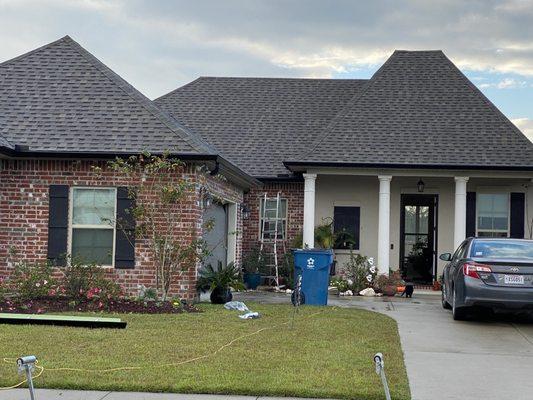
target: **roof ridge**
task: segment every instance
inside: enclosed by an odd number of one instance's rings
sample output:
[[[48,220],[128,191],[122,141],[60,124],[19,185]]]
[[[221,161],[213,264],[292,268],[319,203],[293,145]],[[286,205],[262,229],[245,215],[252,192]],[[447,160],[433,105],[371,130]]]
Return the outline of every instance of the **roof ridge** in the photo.
[[[444,54],[443,50],[439,49],[427,50],[411,50],[401,49],[397,49],[393,52],[404,53],[440,53]]]
[[[365,81],[370,79],[360,78],[322,78],[300,77],[278,77],[256,76],[200,76],[194,81],[201,79],[244,79],[267,80],[290,80],[313,81]]]
[[[220,76],[200,76],[195,79],[187,83],[172,90],[171,91],[156,98],[153,101],[161,100],[167,97],[172,95],[178,91],[190,86],[203,79],[219,79],[236,80],[240,79],[253,80],[282,80],[286,81],[290,80],[311,81],[328,81],[341,82],[339,81],[356,82],[368,81],[371,79],[355,78],[301,78],[279,77],[240,77],[234,76],[230,77]]]
[[[139,104],[166,126],[181,139],[185,140],[194,150],[201,152],[207,152],[207,154],[218,154],[215,149],[197,135],[177,122],[174,118],[154,104],[149,98],[144,95],[133,86],[108,67],[101,61],[89,52],[68,35],[61,39],[70,45],[96,69],[109,80],[118,86],[122,91]]]
[[[337,113],[324,129],[325,133],[323,137],[314,144],[309,150],[302,154],[302,157],[306,157],[315,151],[320,144],[323,143],[332,132],[332,129],[349,110],[355,104],[360,100],[375,81],[375,79],[383,73],[384,67],[390,63],[392,59],[400,51],[396,50],[393,53],[372,76],[367,82],[365,86],[359,93],[355,94],[351,100]]]
[[[59,39],[41,46],[39,47],[17,56],[13,58],[6,60],[0,63],[0,67],[2,67],[11,63],[12,62],[17,61],[28,56],[45,49],[53,46],[60,42],[65,41],[69,40],[68,39],[72,40],[72,39],[69,35],[65,35]]]

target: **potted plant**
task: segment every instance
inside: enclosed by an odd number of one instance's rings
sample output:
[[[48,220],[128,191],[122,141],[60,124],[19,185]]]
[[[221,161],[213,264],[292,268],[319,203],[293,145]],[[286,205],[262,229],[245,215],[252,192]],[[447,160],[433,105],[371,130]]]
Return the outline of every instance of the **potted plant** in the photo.
[[[200,276],[197,283],[198,290],[205,292],[211,289],[210,299],[212,304],[223,304],[233,299],[231,288],[238,290],[244,289],[244,286],[241,280],[239,268],[232,262],[223,267],[220,261],[216,269],[212,265],[208,265],[200,271]]]
[[[377,277],[375,283],[375,290],[382,293],[386,296],[392,297],[398,293],[398,287],[405,286],[402,280],[396,272],[386,274],[382,274]]]
[[[316,227],[314,232],[315,246],[324,249],[332,249],[335,243],[335,239],[336,237],[333,231],[333,221],[328,219],[324,219],[325,223]]]
[[[243,261],[243,279],[245,287],[250,290],[255,290],[260,285],[261,281],[261,272],[265,270],[266,266],[265,258],[260,249],[254,248],[246,255]]]
[[[434,280],[433,285],[433,290],[436,291],[441,291],[442,289],[442,285],[443,275],[439,276],[437,280]]]

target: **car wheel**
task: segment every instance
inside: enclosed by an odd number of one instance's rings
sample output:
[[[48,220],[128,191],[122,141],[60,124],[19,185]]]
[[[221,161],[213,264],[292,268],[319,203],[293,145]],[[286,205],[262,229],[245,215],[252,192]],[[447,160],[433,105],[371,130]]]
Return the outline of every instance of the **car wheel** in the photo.
[[[452,315],[454,320],[464,320],[467,318],[468,312],[467,314],[468,309],[465,307],[457,307],[456,305],[456,301],[457,295],[455,287],[454,287],[453,291],[452,306]]]
[[[446,309],[450,309],[452,308],[448,301],[446,299],[445,289],[445,285],[443,284],[441,288],[441,303],[443,308]]]

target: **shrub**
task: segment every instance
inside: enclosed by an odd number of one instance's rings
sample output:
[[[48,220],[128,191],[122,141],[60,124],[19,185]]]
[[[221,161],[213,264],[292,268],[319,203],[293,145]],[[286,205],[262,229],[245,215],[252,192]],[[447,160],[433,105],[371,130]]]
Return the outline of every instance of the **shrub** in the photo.
[[[350,289],[356,293],[368,287],[372,286],[373,283],[377,274],[377,268],[369,261],[368,257],[358,254],[351,251],[349,261],[344,266],[344,275],[349,283],[351,280]]]
[[[402,279],[398,270],[394,272],[389,272],[389,274],[381,274],[376,277],[373,287],[378,292],[383,292],[386,287],[390,286],[394,287],[401,286],[405,285],[405,283]]]
[[[278,268],[278,272],[280,277],[282,277],[284,282],[285,282],[286,288],[290,289],[294,289],[294,256],[292,251],[288,251],[281,256],[281,262]]]
[[[243,259],[243,269],[245,273],[263,273],[266,269],[266,262],[264,253],[259,248],[255,247],[246,254]]]
[[[93,301],[97,301],[105,303],[120,296],[122,291],[120,285],[105,277],[105,271],[99,266],[94,264],[84,265],[74,262],[72,262],[70,266],[66,267],[62,284],[66,295],[70,298],[79,301],[86,300]]]
[[[1,277],[0,278],[0,302],[2,302],[6,300],[8,292],[7,283],[6,279]]]
[[[57,286],[56,280],[53,276],[53,266],[49,263],[32,263],[20,262],[15,265],[14,271],[10,281],[12,289],[15,295],[24,300],[28,300],[42,298],[48,296],[51,289]]]
[[[336,276],[331,278],[330,285],[336,288],[341,293],[345,292],[350,289],[350,286],[347,280],[341,277]]]
[[[217,288],[226,289],[232,288],[236,290],[242,290],[244,287],[240,274],[240,269],[232,262],[223,267],[222,262],[218,262],[218,267],[216,268],[209,264],[200,271],[200,275],[197,282],[197,289],[203,292]]]

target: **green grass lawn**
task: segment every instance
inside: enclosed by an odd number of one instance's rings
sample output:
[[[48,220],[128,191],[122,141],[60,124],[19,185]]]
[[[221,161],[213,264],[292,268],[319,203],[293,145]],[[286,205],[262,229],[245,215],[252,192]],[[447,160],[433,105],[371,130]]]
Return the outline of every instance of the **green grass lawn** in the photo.
[[[372,358],[380,350],[385,356],[386,370],[393,399],[410,399],[408,384],[396,323],[387,316],[362,310],[327,307],[302,307],[293,326],[287,324],[293,313],[293,306],[249,304],[250,308],[261,313],[262,319],[241,321],[235,312],[224,310],[222,306],[202,305],[203,313],[171,315],[119,315],[129,323],[125,330],[75,328],[65,327],[18,325],[0,325],[0,357],[17,357],[21,355],[36,354],[45,371],[35,382],[36,388],[90,389],[103,390],[266,395],[363,399],[384,399],[380,378],[375,374]],[[12,385],[20,381],[15,365],[0,363],[0,386]],[[213,352],[232,340],[243,335],[247,335],[215,354],[186,364],[162,367],[161,364],[176,363]],[[53,369],[66,367],[98,370],[119,367],[142,367],[138,369],[104,372],[83,372]],[[254,335],[249,335],[262,328],[266,329]]]

